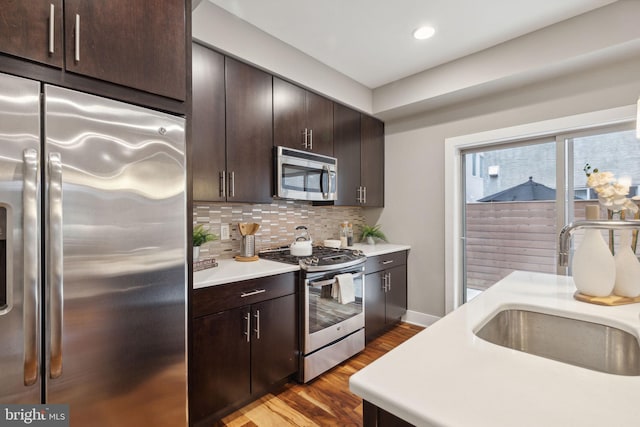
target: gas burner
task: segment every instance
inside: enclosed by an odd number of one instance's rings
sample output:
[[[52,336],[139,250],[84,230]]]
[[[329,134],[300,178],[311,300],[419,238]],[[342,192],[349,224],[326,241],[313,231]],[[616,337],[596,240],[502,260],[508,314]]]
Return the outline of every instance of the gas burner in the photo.
[[[301,269],[308,271],[321,271],[336,270],[365,262],[366,257],[362,251],[352,249],[332,248],[321,246],[313,246],[313,251],[311,256],[294,256],[289,253],[289,246],[267,249],[259,252],[259,256],[265,259],[292,264],[298,264]]]

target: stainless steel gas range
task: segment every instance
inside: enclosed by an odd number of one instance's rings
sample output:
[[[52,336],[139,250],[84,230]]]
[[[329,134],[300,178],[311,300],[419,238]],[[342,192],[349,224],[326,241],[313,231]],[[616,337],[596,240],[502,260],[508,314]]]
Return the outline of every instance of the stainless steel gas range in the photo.
[[[290,256],[288,247],[260,251],[260,257],[270,260],[301,265],[301,288],[300,297],[301,329],[303,333],[301,339],[303,346],[301,354],[299,381],[306,383],[350,357],[363,350],[365,345],[364,322],[364,265],[366,257],[362,252],[357,250],[314,247],[312,255],[307,257]],[[353,286],[353,301],[340,299],[338,279],[343,279],[348,275],[349,287]]]

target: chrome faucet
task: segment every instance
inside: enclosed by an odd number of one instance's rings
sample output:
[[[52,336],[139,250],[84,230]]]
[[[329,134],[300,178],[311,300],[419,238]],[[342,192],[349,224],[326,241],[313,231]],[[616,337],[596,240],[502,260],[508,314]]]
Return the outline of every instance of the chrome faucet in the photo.
[[[580,221],[577,221],[564,226],[559,235],[559,242],[558,265],[564,267],[568,266],[570,236],[573,231],[579,229],[603,229],[607,230],[628,229],[640,229],[640,220],[584,220]]]

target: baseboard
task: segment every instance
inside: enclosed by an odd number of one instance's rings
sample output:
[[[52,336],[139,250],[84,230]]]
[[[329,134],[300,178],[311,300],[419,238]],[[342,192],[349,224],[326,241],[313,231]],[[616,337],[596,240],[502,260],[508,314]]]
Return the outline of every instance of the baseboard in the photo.
[[[403,316],[402,320],[405,322],[416,325],[426,327],[436,322],[440,317],[427,314],[415,311],[407,310],[406,314]]]

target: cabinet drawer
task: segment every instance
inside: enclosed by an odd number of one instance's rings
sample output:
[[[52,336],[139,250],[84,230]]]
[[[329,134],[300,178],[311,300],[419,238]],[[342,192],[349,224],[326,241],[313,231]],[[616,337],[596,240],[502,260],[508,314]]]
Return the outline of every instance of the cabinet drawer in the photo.
[[[394,252],[377,256],[367,257],[365,265],[365,273],[368,274],[372,273],[400,265],[405,265],[407,261],[407,251],[397,251],[399,252]]]
[[[295,293],[297,276],[296,272],[291,272],[278,275],[270,276],[195,290],[193,295],[192,314],[193,317],[198,317],[223,311],[246,305],[252,304],[286,295]]]

